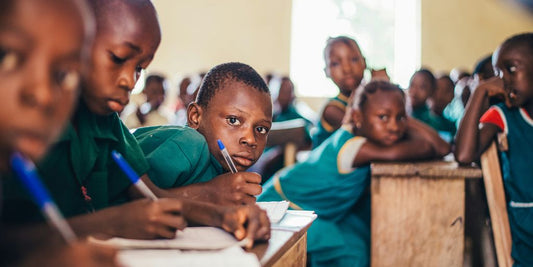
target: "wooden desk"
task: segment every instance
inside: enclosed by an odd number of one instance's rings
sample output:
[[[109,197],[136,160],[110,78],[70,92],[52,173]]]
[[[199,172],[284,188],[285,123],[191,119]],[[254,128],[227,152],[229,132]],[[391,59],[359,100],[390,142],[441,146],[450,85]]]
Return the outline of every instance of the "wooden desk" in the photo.
[[[300,220],[293,218],[287,218],[288,213],[284,219],[291,219],[291,230],[271,230],[271,238],[268,242],[256,244],[252,250],[260,260],[261,265],[267,267],[273,266],[274,267],[297,266],[304,267],[306,266],[307,242],[307,230],[310,226],[313,219],[304,219]]]
[[[372,163],[371,168],[372,173],[371,188],[371,266],[463,266],[464,235],[465,178],[480,178],[482,174],[480,168],[468,167],[459,167],[455,161],[428,161],[416,163]]]

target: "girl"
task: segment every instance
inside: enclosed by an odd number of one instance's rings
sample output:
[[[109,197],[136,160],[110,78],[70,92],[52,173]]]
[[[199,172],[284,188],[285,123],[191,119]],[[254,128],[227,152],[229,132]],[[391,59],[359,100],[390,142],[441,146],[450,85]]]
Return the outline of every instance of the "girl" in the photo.
[[[404,160],[425,159],[443,156],[449,152],[449,145],[432,129],[413,119],[408,119],[405,110],[405,98],[402,90],[397,86],[384,81],[373,81],[364,87],[356,96],[353,106],[352,119],[355,125],[345,125],[337,131],[318,148],[313,150],[306,161],[281,170],[264,186],[264,192],[259,196],[258,201],[278,200],[289,200],[292,208],[297,209],[314,210],[319,217],[308,230],[308,250],[311,266],[367,266],[369,262],[369,241],[370,200],[368,190],[370,179],[370,162],[376,160]]]
[[[504,186],[508,203],[507,207],[512,237],[512,257],[515,262],[515,266],[533,266],[533,224],[531,220],[533,216],[533,173],[530,168],[533,162],[533,33],[524,33],[512,37],[503,42],[493,55],[493,65],[496,76],[480,83],[467,104],[464,117],[457,131],[455,156],[458,162],[467,164],[477,160],[498,134],[498,140],[505,140],[506,145],[501,146],[500,159],[501,157]],[[490,98],[503,98],[504,102],[488,108]]]

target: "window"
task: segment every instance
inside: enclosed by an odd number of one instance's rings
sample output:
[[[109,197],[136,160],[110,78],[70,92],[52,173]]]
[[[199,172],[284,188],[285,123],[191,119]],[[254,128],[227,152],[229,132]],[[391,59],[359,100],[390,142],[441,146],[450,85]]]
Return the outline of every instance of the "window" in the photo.
[[[325,77],[323,51],[327,38],[340,35],[346,35],[355,39],[359,44],[363,54],[366,58],[368,68],[380,69],[386,67],[392,81],[406,88],[410,77],[420,65],[420,37],[419,0],[293,0],[291,55],[291,77],[297,86],[297,94],[301,96],[329,97],[337,94],[338,90],[331,80]],[[369,80],[370,74],[365,72],[365,79]]]

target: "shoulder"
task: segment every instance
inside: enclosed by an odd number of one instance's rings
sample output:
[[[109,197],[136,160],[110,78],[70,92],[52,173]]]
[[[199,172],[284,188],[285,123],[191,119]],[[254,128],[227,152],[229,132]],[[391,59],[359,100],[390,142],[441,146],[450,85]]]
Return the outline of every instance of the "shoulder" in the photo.
[[[351,172],[355,170],[353,167],[353,162],[355,157],[358,153],[363,144],[366,142],[366,138],[360,136],[356,136],[344,134],[343,143],[337,155],[337,166],[340,173],[347,173]],[[347,132],[346,130],[343,131]]]
[[[494,105],[496,106],[491,106],[482,116],[480,119],[480,123],[487,123],[495,125],[502,131],[506,133],[508,132],[508,125],[507,120],[505,114],[508,108],[503,105]]]
[[[153,126],[151,127],[142,127],[135,130],[133,134],[145,152],[145,154],[150,147],[154,148],[163,145],[169,145],[181,147],[197,147],[206,144],[205,138],[197,131],[187,126]]]

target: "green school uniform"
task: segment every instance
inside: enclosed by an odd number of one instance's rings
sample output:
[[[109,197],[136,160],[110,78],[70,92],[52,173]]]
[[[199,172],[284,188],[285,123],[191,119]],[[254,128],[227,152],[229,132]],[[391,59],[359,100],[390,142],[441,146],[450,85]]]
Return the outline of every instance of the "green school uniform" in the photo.
[[[313,149],[319,146],[323,142],[337,130],[333,128],[333,126],[326,122],[322,115],[320,120],[317,124],[315,131],[312,135],[311,140],[312,138],[312,147]],[[336,97],[329,99],[326,105],[332,105],[337,106],[345,112],[347,105],[348,97],[344,96],[343,94],[339,93]]]
[[[67,217],[82,214],[127,201],[127,190],[132,184],[111,157],[111,151],[115,150],[121,153],[139,175],[145,174],[148,170],[149,166],[136,140],[120,120],[116,113],[106,116],[98,116],[89,111],[84,103],[80,103],[74,118],[78,123],[77,132],[72,123],[68,124],[60,139],[54,144],[44,160],[36,165],[42,180],[49,190],[52,196],[62,213]],[[12,222],[38,221],[43,220],[24,189],[23,190],[15,179],[11,179],[6,185],[5,201],[3,219]]]
[[[203,135],[191,128],[186,126],[156,126],[152,127],[145,127],[137,129],[134,133],[145,156],[150,165],[149,175],[154,184],[162,188],[169,188],[183,186],[195,183],[204,182],[208,181],[224,172],[222,167],[214,157],[210,154],[207,143]]]
[[[369,265],[370,225],[370,197],[368,188],[370,183],[370,169],[368,165],[352,169],[352,163],[360,148],[367,139],[353,135],[350,130],[343,126],[338,130],[320,146],[311,152],[307,160],[281,170],[264,185],[262,194],[258,197],[258,201],[274,201],[289,200],[291,208],[297,209],[314,210],[318,217],[308,230],[308,239],[307,243],[311,266],[365,266]]]

